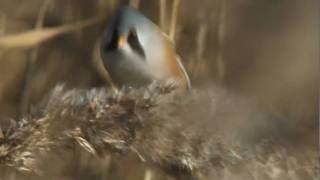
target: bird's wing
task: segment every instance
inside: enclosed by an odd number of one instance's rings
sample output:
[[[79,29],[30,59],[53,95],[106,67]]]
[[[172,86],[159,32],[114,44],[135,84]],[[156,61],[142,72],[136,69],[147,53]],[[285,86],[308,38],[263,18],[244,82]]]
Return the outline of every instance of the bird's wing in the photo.
[[[186,79],[187,89],[191,89],[191,84],[189,76],[186,70],[181,61],[181,59],[179,55],[176,55],[176,59],[180,68],[184,75],[185,79]]]
[[[187,89],[191,89],[191,84],[189,76],[183,64],[179,55],[174,51],[173,52],[175,57],[173,58],[175,58],[178,65],[178,67],[182,73],[186,81],[186,83]],[[167,34],[161,31],[159,27],[156,26],[157,31],[162,35],[164,42],[165,43],[169,46],[174,50],[175,49],[175,45],[174,44]]]

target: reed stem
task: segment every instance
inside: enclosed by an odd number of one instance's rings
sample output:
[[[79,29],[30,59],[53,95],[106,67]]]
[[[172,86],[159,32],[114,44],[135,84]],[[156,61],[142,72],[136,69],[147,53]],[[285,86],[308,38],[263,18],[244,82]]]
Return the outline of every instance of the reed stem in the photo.
[[[180,0],[173,0],[173,3],[171,17],[170,30],[169,35],[170,38],[174,43],[176,30],[177,25],[178,9],[180,4]]]
[[[139,9],[140,4],[140,0],[130,0],[130,6],[135,7],[133,8]]]
[[[167,27],[165,26],[167,26],[166,22],[166,18],[167,4],[166,0],[159,0],[160,6],[159,4],[160,9],[159,12],[159,16],[160,28],[165,32],[167,31]]]

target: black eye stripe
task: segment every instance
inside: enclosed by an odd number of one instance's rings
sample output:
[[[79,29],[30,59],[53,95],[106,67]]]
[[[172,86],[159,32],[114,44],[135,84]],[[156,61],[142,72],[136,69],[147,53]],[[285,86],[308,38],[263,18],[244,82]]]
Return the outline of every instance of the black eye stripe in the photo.
[[[128,38],[127,40],[132,49],[136,52],[141,56],[144,58],[145,58],[145,53],[142,47],[140,42],[139,41],[136,31],[133,29],[131,29],[129,33]]]
[[[117,49],[118,43],[119,34],[117,30],[115,30],[111,33],[113,34],[105,40],[107,41],[104,48],[106,50],[113,50]]]

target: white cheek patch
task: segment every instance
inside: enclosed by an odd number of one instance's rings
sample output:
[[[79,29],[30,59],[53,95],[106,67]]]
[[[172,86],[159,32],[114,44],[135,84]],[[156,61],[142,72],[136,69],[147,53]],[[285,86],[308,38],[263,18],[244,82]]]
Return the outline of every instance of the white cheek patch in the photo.
[[[166,59],[165,55],[167,54],[163,51],[166,49],[162,46],[164,45],[161,40],[161,36],[160,38],[159,35],[154,32],[153,32],[148,34],[150,35],[144,38],[146,38],[144,42],[143,40],[143,47],[145,52],[146,58],[146,62],[148,66],[152,69],[153,74],[157,75],[156,79],[163,79],[165,74],[169,73],[167,72],[168,68],[166,63],[164,62]]]
[[[147,76],[149,76],[153,78],[152,72],[145,59],[144,59],[133,51],[127,43],[121,50],[124,55],[125,53],[125,58],[122,60],[126,61],[123,63],[126,68],[130,69],[138,74],[143,74]]]
[[[154,63],[151,61],[155,61],[157,62],[162,59],[163,49],[163,45],[161,39],[161,34],[157,33],[156,29],[157,28],[152,25],[148,24],[151,22],[147,22],[149,23],[143,24],[137,28],[137,35],[143,49],[145,53],[148,63]]]
[[[164,43],[163,37],[164,38],[162,33],[157,28],[154,24],[150,24],[150,22],[145,22],[147,23],[141,23],[136,29],[136,33],[139,41],[145,54],[144,71],[148,72],[153,77],[158,80],[162,80],[168,78],[168,75],[171,74],[167,62],[167,54],[165,51],[167,47],[163,47],[167,44]],[[135,54],[134,53],[129,46],[127,52],[131,54]],[[141,61],[143,59],[135,58],[135,60],[139,60]]]

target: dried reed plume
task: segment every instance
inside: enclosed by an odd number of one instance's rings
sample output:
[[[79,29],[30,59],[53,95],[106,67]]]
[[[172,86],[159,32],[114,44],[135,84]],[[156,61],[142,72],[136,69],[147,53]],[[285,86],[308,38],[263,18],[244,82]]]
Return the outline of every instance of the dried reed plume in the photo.
[[[240,107],[232,97],[221,90],[197,92],[191,95],[177,95],[166,87],[152,86],[148,88],[139,90],[129,89],[123,89],[117,93],[104,89],[78,90],[66,90],[61,86],[57,86],[45,102],[41,105],[35,107],[35,111],[3,131],[3,136],[0,140],[0,171],[4,179],[10,174],[9,167],[24,174],[21,179],[25,179],[25,172],[34,179],[41,179],[47,177],[61,178],[65,176],[77,179],[76,177],[63,173],[68,166],[79,166],[79,162],[69,157],[75,157],[76,147],[80,147],[96,161],[106,156],[117,157],[117,155],[133,155],[142,162],[152,167],[156,167],[178,179],[215,179],[228,178],[246,179],[250,177],[257,179],[264,179],[268,177],[272,179],[278,179],[290,177],[301,177],[296,168],[303,168],[304,175],[315,176],[316,161],[311,161],[315,157],[313,152],[306,152],[305,157],[306,164],[302,165],[295,164],[295,157],[284,148],[280,146],[272,146],[272,143],[258,143],[255,149],[251,150],[236,143],[229,143],[225,136],[222,140],[217,133],[213,133],[206,123],[218,125],[211,121],[216,118],[221,119],[229,111],[226,106],[233,111],[232,104]],[[283,165],[277,166],[279,162],[286,164],[293,174],[274,174],[275,167],[278,172],[284,172]],[[144,178],[150,178],[153,174],[147,170]],[[88,180],[90,173],[88,169],[77,172],[87,173]],[[56,170],[59,166],[61,170]]]

